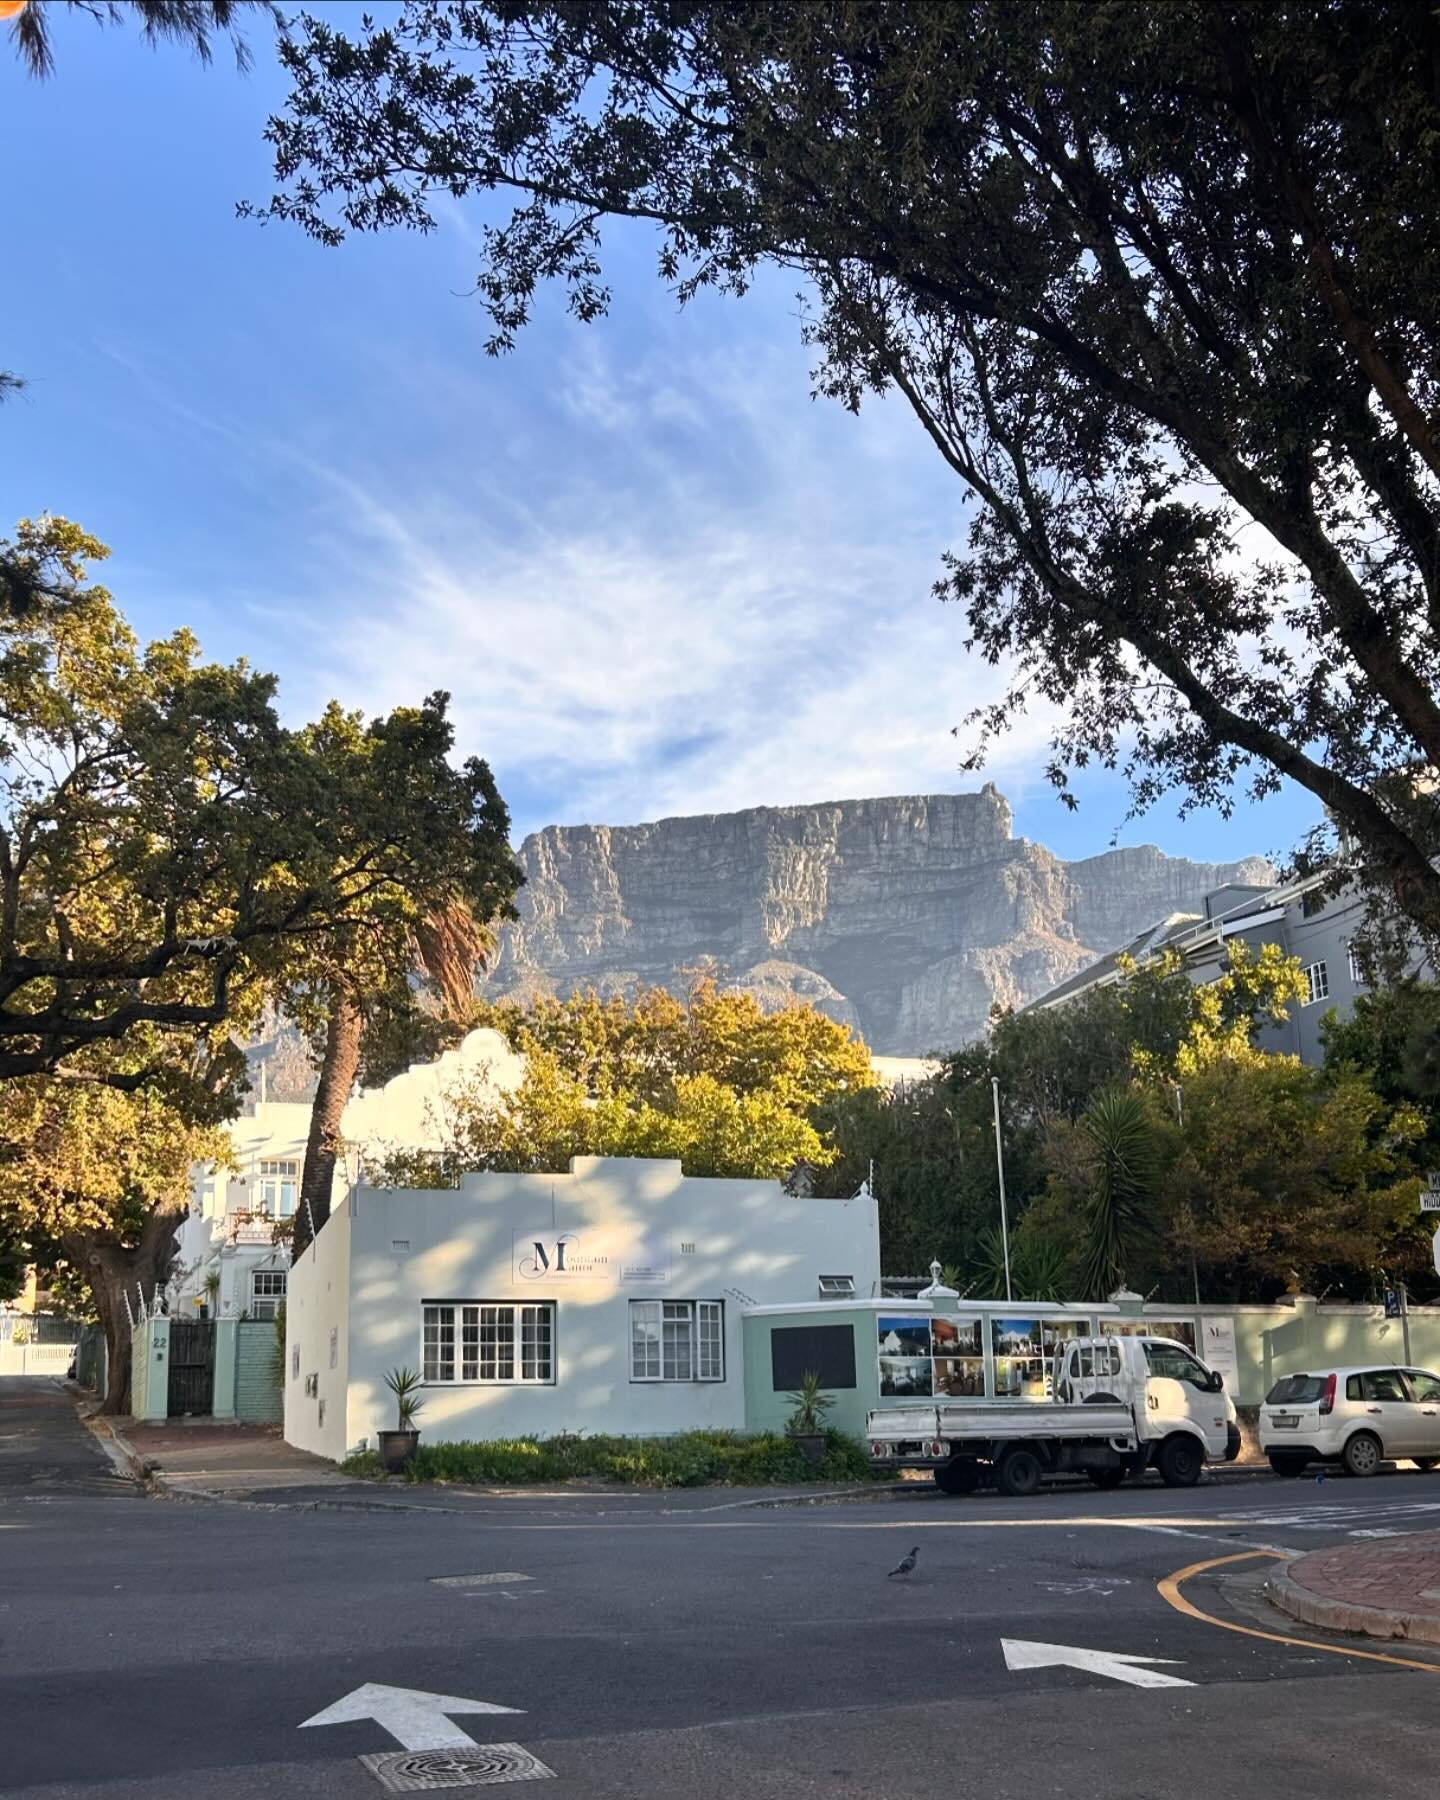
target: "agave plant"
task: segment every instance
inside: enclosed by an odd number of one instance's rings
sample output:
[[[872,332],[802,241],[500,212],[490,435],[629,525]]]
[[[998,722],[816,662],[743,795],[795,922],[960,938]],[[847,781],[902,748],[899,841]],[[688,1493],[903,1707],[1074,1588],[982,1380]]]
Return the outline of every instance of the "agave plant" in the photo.
[[[1156,1181],[1157,1147],[1152,1119],[1140,1096],[1118,1090],[1100,1094],[1083,1116],[1079,1125],[1088,1140],[1091,1169],[1081,1266],[1082,1293],[1099,1299],[1125,1283],[1126,1265],[1146,1227],[1145,1208],[1152,1195]]]
[[[422,1384],[421,1376],[407,1366],[390,1370],[384,1378],[385,1385],[395,1398],[397,1410],[397,1430],[406,1431],[413,1429],[415,1419],[424,1404],[417,1396]]]
[[[819,1374],[813,1371],[804,1371],[799,1389],[791,1391],[789,1397],[796,1405],[786,1425],[790,1435],[800,1436],[821,1434],[826,1430],[824,1416],[834,1404],[833,1396],[823,1392]]]

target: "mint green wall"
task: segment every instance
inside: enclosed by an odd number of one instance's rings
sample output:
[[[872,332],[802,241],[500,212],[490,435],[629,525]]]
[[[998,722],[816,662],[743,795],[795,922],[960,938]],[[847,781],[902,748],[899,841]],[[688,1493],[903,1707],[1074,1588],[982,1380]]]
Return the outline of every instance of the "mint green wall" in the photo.
[[[283,1396],[275,1374],[276,1330],[273,1321],[241,1321],[236,1326],[237,1337],[234,1382],[234,1415],[244,1423],[280,1423],[283,1415]],[[217,1385],[217,1414],[219,1392]]]
[[[856,1389],[827,1389],[834,1401],[826,1424],[857,1438],[864,1437],[867,1412],[879,1404],[874,1310],[859,1311],[836,1303],[821,1318],[812,1310],[788,1314],[772,1313],[744,1319],[746,1429],[753,1431],[783,1431],[794,1405],[788,1393],[773,1391],[770,1334],[775,1329],[851,1323],[856,1333]]]
[[[211,1415],[218,1419],[235,1418],[235,1392],[237,1333],[244,1328],[235,1319],[222,1319],[216,1322],[214,1329],[214,1371]]]
[[[1239,1404],[1258,1404],[1279,1375],[1309,1367],[1404,1362],[1402,1322],[1384,1317],[1382,1307],[1325,1307],[1301,1297],[1294,1307],[1241,1309],[1235,1312],[1237,1352],[1241,1371],[1241,1392],[1235,1396]],[[1410,1361],[1416,1365],[1440,1370],[1440,1308],[1429,1307],[1410,1311]]]

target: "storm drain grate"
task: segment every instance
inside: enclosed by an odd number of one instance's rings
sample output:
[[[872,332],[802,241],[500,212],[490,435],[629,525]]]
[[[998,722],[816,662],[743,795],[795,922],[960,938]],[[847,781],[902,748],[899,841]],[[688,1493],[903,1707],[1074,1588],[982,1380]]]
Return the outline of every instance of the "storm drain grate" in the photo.
[[[432,1584],[447,1587],[460,1588],[490,1585],[508,1585],[530,1581],[532,1578],[525,1574],[513,1572],[500,1572],[446,1577],[430,1578]]]
[[[556,1773],[517,1743],[501,1743],[462,1748],[422,1751],[402,1751],[365,1755],[358,1758],[388,1792],[424,1791],[554,1778]]]

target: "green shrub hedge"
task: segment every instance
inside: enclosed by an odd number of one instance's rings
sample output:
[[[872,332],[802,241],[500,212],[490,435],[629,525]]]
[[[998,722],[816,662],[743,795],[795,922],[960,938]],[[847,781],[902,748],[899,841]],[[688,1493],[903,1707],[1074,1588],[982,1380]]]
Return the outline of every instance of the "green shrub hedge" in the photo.
[[[849,1481],[869,1478],[871,1471],[863,1446],[838,1431],[826,1432],[827,1452],[818,1464],[809,1463],[792,1440],[780,1435],[697,1431],[664,1438],[571,1435],[552,1437],[428,1444],[422,1441],[405,1479],[490,1485],[529,1485],[585,1477],[655,1488]],[[384,1473],[377,1454],[369,1451],[348,1458],[340,1467],[349,1475],[376,1478]]]

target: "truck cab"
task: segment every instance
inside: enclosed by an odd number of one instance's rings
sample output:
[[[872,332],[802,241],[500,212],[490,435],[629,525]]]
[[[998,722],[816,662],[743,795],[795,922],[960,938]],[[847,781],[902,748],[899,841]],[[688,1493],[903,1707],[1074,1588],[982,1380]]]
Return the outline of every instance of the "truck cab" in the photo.
[[[1239,1451],[1240,1437],[1233,1399],[1224,1392],[1223,1380],[1177,1341],[1149,1336],[1079,1338],[1068,1344],[1055,1378],[1055,1400],[1062,1404],[1100,1404],[1116,1401],[1133,1406],[1138,1443],[1157,1444],[1179,1432],[1195,1437],[1203,1446],[1206,1461],[1234,1460]]]

